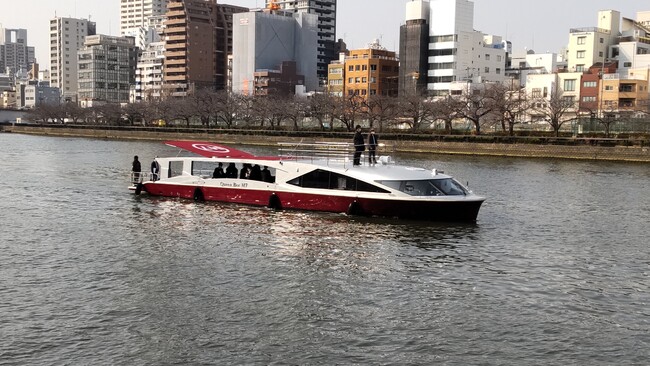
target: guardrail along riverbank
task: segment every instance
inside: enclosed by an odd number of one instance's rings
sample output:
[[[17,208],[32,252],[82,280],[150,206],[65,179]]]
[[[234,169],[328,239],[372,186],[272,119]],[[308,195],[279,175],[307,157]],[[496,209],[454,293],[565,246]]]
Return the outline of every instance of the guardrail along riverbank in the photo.
[[[381,141],[390,146],[390,150],[396,152],[423,153],[458,155],[518,157],[637,162],[650,163],[650,140],[646,138],[630,138],[626,139],[610,138],[532,137],[453,135],[414,134],[392,132],[380,134]],[[353,133],[348,132],[326,131],[299,131],[265,130],[185,128],[161,127],[100,126],[58,125],[5,125],[3,131],[26,134],[128,140],[204,140],[227,144],[242,144],[266,146],[276,146],[278,142],[351,141]]]

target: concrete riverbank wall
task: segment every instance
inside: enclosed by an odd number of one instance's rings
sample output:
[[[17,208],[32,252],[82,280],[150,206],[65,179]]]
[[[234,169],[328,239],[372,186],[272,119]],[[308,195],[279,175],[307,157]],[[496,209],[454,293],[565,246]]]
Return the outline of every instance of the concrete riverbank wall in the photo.
[[[625,146],[613,143],[592,145],[586,143],[574,144],[566,143],[562,144],[502,142],[482,142],[448,141],[422,138],[412,139],[386,135],[383,140],[388,146],[388,151],[399,152],[458,155],[515,157],[615,161],[650,163],[650,145],[646,143],[629,144]],[[271,134],[263,131],[247,132],[223,132],[219,130],[192,130],[188,132],[159,131],[153,130],[113,129],[71,128],[26,125],[4,126],[4,132],[41,135],[110,139],[163,141],[168,140],[193,140],[210,141],[225,144],[242,144],[266,146],[275,146],[279,142],[300,142],[331,141],[336,142],[351,141],[352,134],[342,133],[325,134],[311,137],[292,133]]]

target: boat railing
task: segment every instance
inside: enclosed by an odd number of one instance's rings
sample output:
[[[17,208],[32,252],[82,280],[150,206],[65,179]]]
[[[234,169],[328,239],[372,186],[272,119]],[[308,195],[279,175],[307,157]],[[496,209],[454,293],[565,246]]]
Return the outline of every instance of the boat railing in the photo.
[[[129,179],[131,183],[131,184],[136,185],[140,184],[146,181],[152,181],[154,180],[153,173],[149,172],[142,172],[138,173],[134,172],[131,172],[130,175]]]
[[[352,161],[355,151],[355,144],[346,142],[315,142],[305,143],[301,141],[300,143],[290,142],[278,142],[280,155],[279,153],[280,158],[287,160],[306,161],[325,160],[328,162],[342,162],[346,163]],[[376,153],[378,161],[381,155],[385,155],[390,147],[382,143],[377,145]],[[362,153],[361,159],[362,163],[368,158],[368,145]],[[382,161],[391,161],[386,158]]]

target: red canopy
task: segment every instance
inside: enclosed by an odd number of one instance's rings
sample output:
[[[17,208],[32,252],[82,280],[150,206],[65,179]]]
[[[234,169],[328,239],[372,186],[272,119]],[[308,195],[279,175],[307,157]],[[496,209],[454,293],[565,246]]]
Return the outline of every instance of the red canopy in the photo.
[[[206,157],[231,158],[255,158],[255,155],[228,147],[209,142],[189,141],[168,141],[164,144],[183,149],[197,154]]]

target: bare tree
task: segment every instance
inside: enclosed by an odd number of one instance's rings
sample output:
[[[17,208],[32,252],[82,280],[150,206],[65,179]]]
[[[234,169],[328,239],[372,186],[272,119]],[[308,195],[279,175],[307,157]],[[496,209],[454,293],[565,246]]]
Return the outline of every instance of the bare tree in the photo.
[[[493,95],[494,103],[494,111],[500,123],[503,132],[508,132],[510,136],[514,136],[514,128],[516,124],[521,123],[521,118],[524,113],[529,107],[525,92],[524,92],[519,88],[515,89],[502,84],[498,84],[493,86],[491,91]]]
[[[57,105],[40,104],[26,114],[30,120],[43,123],[43,124],[55,121],[57,113],[56,111],[58,107]]]
[[[102,123],[108,125],[120,125],[122,121],[122,114],[121,109],[119,104],[110,103],[94,106],[92,107],[90,112],[91,114],[91,118],[98,124]]]
[[[252,99],[250,99],[246,96],[240,94],[236,94],[225,91],[220,91],[216,93],[214,103],[215,103],[214,110],[217,120],[223,122],[227,128],[232,128],[233,125],[238,117],[250,110],[251,105]]]
[[[264,127],[267,122],[271,129],[281,126],[282,122],[287,118],[287,103],[286,98],[275,96],[257,96],[254,101],[253,110],[254,120],[258,122],[260,127]]]
[[[124,118],[128,121],[131,126],[134,126],[136,121],[144,119],[145,111],[145,103],[129,103],[122,107],[122,113]]]
[[[353,131],[355,127],[356,122],[362,113],[363,107],[363,98],[357,95],[350,96],[335,97],[337,102],[336,107],[335,114],[337,119],[345,126],[348,131]]]
[[[446,97],[438,99],[432,102],[431,106],[432,114],[432,121],[443,121],[445,126],[445,133],[451,134],[453,130],[453,121],[458,118],[458,112],[457,112],[460,108],[460,102],[450,96],[446,96]]]
[[[562,89],[556,86],[553,86],[547,98],[541,97],[533,98],[533,105],[531,109],[536,115],[541,117],[550,125],[554,132],[556,137],[559,137],[559,131],[565,123],[576,118],[567,118],[568,115],[575,110],[576,104],[573,97],[564,97]]]
[[[432,103],[429,101],[427,97],[414,94],[404,96],[399,98],[399,113],[405,118],[411,129],[413,132],[420,130],[423,125],[432,121],[433,115]]]
[[[317,119],[322,130],[325,130],[328,123],[330,129],[333,129],[334,120],[337,107],[337,98],[328,93],[320,93],[314,95],[309,101],[309,110],[311,117]]]
[[[76,124],[80,122],[85,120],[88,115],[88,110],[85,108],[81,108],[78,104],[74,103],[66,103],[63,107],[65,113],[70,122]]]
[[[285,114],[286,119],[293,123],[293,127],[296,131],[300,129],[300,124],[304,119],[308,109],[308,101],[304,98],[298,97],[290,97],[284,100]]]
[[[189,128],[191,124],[192,119],[197,116],[197,111],[192,104],[188,98],[179,99],[175,98],[170,98],[165,101],[165,103],[171,104],[171,108],[170,112],[173,119],[178,120],[185,122],[186,127]]]
[[[365,115],[369,122],[369,126],[372,128],[376,122],[379,126],[379,132],[383,131],[384,123],[393,119],[396,117],[398,110],[398,100],[393,97],[378,95],[372,95],[364,102],[365,108]]]
[[[200,120],[202,125],[210,129],[210,121],[217,115],[216,93],[211,90],[206,88],[202,88],[187,97],[186,100],[187,106],[193,110],[195,114]]]
[[[457,112],[458,117],[467,119],[473,123],[477,135],[481,135],[481,128],[488,119],[484,117],[494,113],[496,107],[493,89],[493,85],[481,84],[485,87],[481,89],[472,89],[468,90],[461,95],[456,97],[459,102]]]

